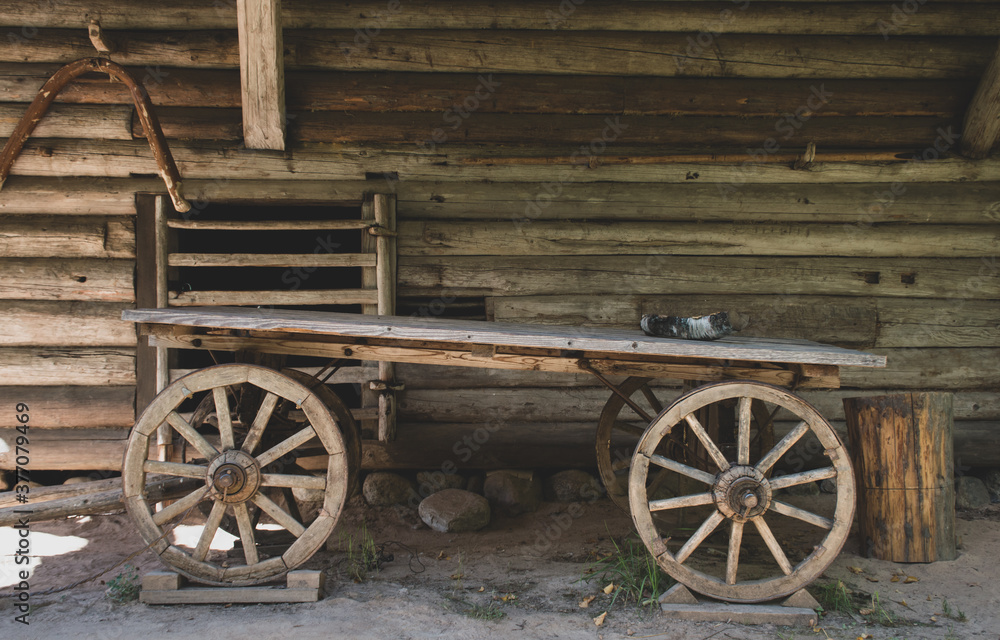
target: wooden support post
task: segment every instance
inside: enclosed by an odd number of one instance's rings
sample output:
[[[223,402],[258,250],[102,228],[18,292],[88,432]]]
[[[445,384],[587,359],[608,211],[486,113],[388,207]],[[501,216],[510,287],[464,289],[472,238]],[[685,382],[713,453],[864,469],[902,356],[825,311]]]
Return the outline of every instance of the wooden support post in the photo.
[[[361,290],[374,290],[377,296],[378,280],[377,265],[378,261],[377,252],[377,245],[378,237],[362,229],[361,246],[361,253],[366,254],[376,254],[376,267],[365,267],[361,269]],[[376,224],[375,211],[375,203],[373,195],[366,195],[361,207],[362,215],[362,221],[370,225]],[[368,385],[364,384],[361,391],[361,398],[362,408],[378,408],[379,402],[379,394]],[[379,431],[378,426],[378,420],[369,419],[360,421],[360,427],[363,433],[370,434],[366,437],[377,436]],[[362,314],[379,314],[378,304],[362,304]]]
[[[285,103],[283,47],[280,0],[237,0],[238,31],[239,39],[244,138],[247,148],[285,150]]]
[[[378,300],[378,315],[395,315],[396,245],[395,233],[396,203],[394,195],[376,194],[373,199],[374,217],[378,229],[387,233],[376,236],[376,277]],[[395,377],[395,365],[391,362],[379,362],[379,379],[390,386],[380,391],[378,399],[378,440],[387,442],[395,439],[396,407],[395,394],[391,387]]]
[[[843,399],[849,439],[858,487],[858,519],[864,554],[895,562],[929,562],[954,559],[956,555],[952,428],[953,424],[953,396],[949,393],[913,393],[894,395]]]
[[[965,116],[961,145],[963,155],[975,159],[982,159],[988,156],[1000,137],[1000,42],[982,77]]]

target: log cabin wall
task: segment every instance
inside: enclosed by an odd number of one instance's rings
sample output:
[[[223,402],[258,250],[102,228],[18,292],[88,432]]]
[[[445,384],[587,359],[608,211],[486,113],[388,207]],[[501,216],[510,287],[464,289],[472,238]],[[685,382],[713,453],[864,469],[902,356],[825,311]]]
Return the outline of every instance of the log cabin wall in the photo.
[[[86,29],[96,19],[117,48],[109,58],[129,67],[149,90],[196,213],[209,201],[355,201],[366,191],[397,193],[399,312],[530,322],[635,326],[641,313],[697,314],[727,309],[749,317],[746,335],[804,338],[887,354],[887,370],[847,370],[840,391],[803,393],[840,427],[842,396],[891,390],[955,391],[956,455],[963,465],[1000,464],[1000,227],[1000,160],[962,157],[963,143],[995,148],[994,139],[962,140],[963,117],[998,47],[1000,3],[991,1],[917,3],[800,1],[780,2],[441,1],[283,2],[287,143],[284,152],[248,150],[242,144],[235,0],[0,2],[0,136],[8,136],[43,81],[63,63],[96,55]],[[135,194],[165,192],[127,92],[106,78],[84,77],[68,86],[36,130],[0,194],[0,405],[31,405],[35,469],[118,469],[133,410],[136,335],[119,311],[134,304]],[[371,444],[367,466],[432,466],[442,459],[477,465],[530,465],[526,447],[567,465],[592,463],[592,431],[608,393],[589,377],[401,366],[400,446]],[[490,445],[467,456],[462,437],[488,423]],[[13,410],[0,412],[0,428],[10,433],[16,423]],[[0,469],[14,466],[10,452],[0,454]],[[403,443],[433,442],[421,451]]]

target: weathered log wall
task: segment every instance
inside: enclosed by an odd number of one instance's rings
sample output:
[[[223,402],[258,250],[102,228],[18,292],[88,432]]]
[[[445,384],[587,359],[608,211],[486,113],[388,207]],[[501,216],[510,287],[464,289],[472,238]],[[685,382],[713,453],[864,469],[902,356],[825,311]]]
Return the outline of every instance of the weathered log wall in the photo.
[[[210,202],[356,201],[372,190],[397,193],[399,308],[425,315],[453,314],[511,321],[635,327],[641,313],[699,314],[728,308],[749,317],[746,335],[805,338],[888,354],[888,370],[845,370],[842,391],[804,393],[841,429],[843,396],[936,389],[955,392],[956,454],[961,464],[999,464],[1000,410],[1000,159],[969,161],[954,155],[965,110],[1000,35],[1000,2],[989,1],[936,3],[894,22],[891,7],[871,2],[684,2],[618,2],[591,0],[560,16],[558,3],[412,0],[393,12],[385,2],[337,3],[284,0],[288,152],[243,150],[235,7],[192,0],[63,2],[43,12],[33,3],[0,1],[0,137],[7,136],[40,85],[61,63],[94,55],[85,26],[96,18],[119,47],[111,58],[131,67],[156,104],[196,215]],[[0,195],[0,401],[28,403],[45,452],[35,468],[117,468],[133,409],[135,332],[117,317],[135,301],[135,194],[164,192],[127,92],[103,78],[85,77],[67,87],[30,140]],[[569,465],[590,462],[591,432],[608,392],[583,376],[400,366],[400,444],[369,447],[366,466],[406,466],[448,458],[465,464],[466,436],[489,422],[493,451],[470,464],[518,464],[519,443],[532,439]],[[0,417],[0,440],[16,426]],[[809,143],[817,144],[816,158],[801,158]]]

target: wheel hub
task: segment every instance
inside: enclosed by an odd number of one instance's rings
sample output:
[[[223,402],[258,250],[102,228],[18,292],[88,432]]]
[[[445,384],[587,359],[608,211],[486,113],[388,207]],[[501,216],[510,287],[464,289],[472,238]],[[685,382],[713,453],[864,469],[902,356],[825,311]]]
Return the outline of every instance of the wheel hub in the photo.
[[[712,490],[714,500],[719,511],[729,519],[745,522],[766,512],[770,504],[772,492],[768,480],[752,466],[735,465],[718,476]]]
[[[209,466],[206,476],[206,483],[215,499],[232,504],[245,502],[255,495],[260,485],[261,475],[259,466],[253,457],[239,450],[229,450],[216,457]]]

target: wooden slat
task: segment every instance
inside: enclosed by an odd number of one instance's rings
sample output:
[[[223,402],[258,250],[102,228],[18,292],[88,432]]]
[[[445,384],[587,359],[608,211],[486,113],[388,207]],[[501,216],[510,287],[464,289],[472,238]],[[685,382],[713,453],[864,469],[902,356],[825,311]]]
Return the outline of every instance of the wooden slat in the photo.
[[[266,254],[261,253],[249,254],[192,253],[171,253],[167,263],[172,267],[375,267],[375,256],[368,254]]]
[[[375,290],[352,289],[341,289],[339,290],[312,290],[244,291],[204,291],[172,292],[168,304],[173,307],[215,305],[252,306],[268,305],[333,305],[374,304],[377,298]]]
[[[44,138],[69,138],[78,137],[81,131],[86,131],[96,139],[132,140],[132,107],[122,105],[106,105],[102,106],[84,105],[61,105],[57,104],[50,107],[44,118],[40,120],[32,135]],[[0,104],[0,137],[9,137],[27,109],[28,104]]]
[[[765,116],[777,118],[794,111],[811,92],[812,81],[796,79],[770,79],[763,93],[755,80],[736,78],[649,78],[498,74],[494,78],[501,88],[478,107],[476,113],[591,114],[700,116]],[[446,112],[462,102],[480,81],[478,74],[374,73],[295,71],[286,73],[286,102],[290,111]],[[929,116],[955,119],[962,115],[975,89],[975,80],[852,80],[824,79],[824,87],[836,97],[814,116]],[[201,107],[209,104],[219,110],[240,108],[239,74],[234,70],[214,70],[171,68],[146,72],[140,79],[160,112],[171,107]],[[0,63],[0,93],[7,101],[29,103],[46,79],[58,69],[58,65]],[[122,85],[84,76],[75,80],[60,92],[55,101],[76,104],[131,104],[131,97]]]
[[[880,34],[879,20],[892,27],[888,35],[948,34],[955,35],[998,35],[998,9],[987,0],[969,0],[932,5],[920,5],[919,10],[905,13],[905,20],[893,20],[892,8],[865,0],[795,0],[755,2],[751,12],[742,4],[727,2],[640,2],[622,3],[611,0],[589,0],[585,3],[551,7],[525,0],[497,4],[483,0],[459,1],[410,0],[398,6],[375,0],[350,3],[351,11],[344,11],[340,3],[312,3],[305,0],[284,0],[281,15],[286,28],[341,29],[388,27],[395,29],[548,29],[700,32],[708,25],[717,33]],[[0,4],[3,26],[22,26],[74,28],[98,15],[105,29],[170,30],[193,29],[236,29],[236,23],[231,4],[223,3],[207,8],[196,0],[175,0],[168,5],[150,0],[129,3],[113,0],[92,1],[64,0],[59,11],[41,15],[15,0],[6,0]]]
[[[376,48],[358,48],[346,57],[344,44],[354,42],[355,31],[287,30],[283,33],[287,68],[379,71],[494,72],[653,76],[687,75],[705,77],[735,76],[781,78],[975,78],[987,64],[995,43],[992,37],[884,38],[878,34],[866,37],[732,34],[717,42],[722,55],[687,56],[687,33],[530,31],[521,32],[453,30],[444,38],[440,30],[382,30]],[[196,30],[175,33],[123,31],[114,33],[120,49],[114,56],[121,64],[139,66],[154,65],[205,68],[237,68],[239,63],[237,36],[231,31]],[[85,33],[41,28],[35,37],[0,52],[0,61],[67,62],[93,54],[92,46]]]
[[[170,219],[168,223],[169,228],[196,230],[258,231],[328,230],[339,230],[362,229],[367,228],[369,224],[360,220],[252,220],[234,221],[230,220]]]
[[[40,429],[81,428],[100,428],[113,427],[130,428],[134,422],[134,386],[0,386],[0,403],[4,406],[14,406],[19,403],[27,404],[30,408],[31,426]],[[18,426],[14,412],[0,413],[0,427],[13,428]]]
[[[985,158],[994,147],[1000,137],[1000,43],[997,47],[982,77],[966,113],[961,144],[963,154],[972,158]]]
[[[879,225],[862,228],[846,225],[792,225],[631,222],[618,221],[613,223],[541,221],[518,225],[509,222],[405,222],[400,225],[399,252],[400,256],[519,255],[543,256],[548,255],[737,255],[891,257],[908,256],[962,258],[995,256],[1000,248],[1000,229],[996,225],[956,226]]]
[[[0,346],[61,346],[66,347],[89,346],[110,346],[133,347],[137,344],[135,328],[121,321],[120,315],[125,306],[119,303],[62,302],[54,301],[0,301]]]
[[[242,92],[243,130],[246,147],[253,149],[268,149],[283,150],[285,146],[284,54],[282,30],[281,0],[236,0]]]
[[[8,347],[0,349],[0,385],[9,386],[27,385],[52,386],[72,385],[91,386],[105,386],[128,385],[135,383],[135,350],[118,348],[67,348],[45,347]]]
[[[0,298],[36,300],[73,300],[115,302],[130,302],[134,301],[133,280],[134,262],[128,260],[19,258],[0,258]]]
[[[296,333],[390,340],[404,347],[421,342],[435,342],[458,345],[500,345],[537,349],[559,349],[633,356],[661,356],[877,367],[884,366],[884,360],[863,353],[805,341],[727,338],[712,342],[689,341],[646,336],[639,330],[615,330],[580,327],[529,325],[396,316],[378,317],[344,313],[214,307],[188,310],[166,309],[125,310],[123,320],[156,324]]]
[[[118,218],[76,217],[70,220],[53,216],[11,216],[0,219],[0,255],[11,258],[17,257],[92,258],[135,258],[134,223],[130,220]]]
[[[31,442],[30,467],[31,471],[52,470],[120,470],[129,432],[128,429],[48,429],[32,432]],[[0,439],[6,446],[0,454],[0,469],[10,470],[16,467],[16,449],[14,445],[19,434],[15,429],[0,429]],[[81,455],[81,451],[86,451],[86,455]]]

